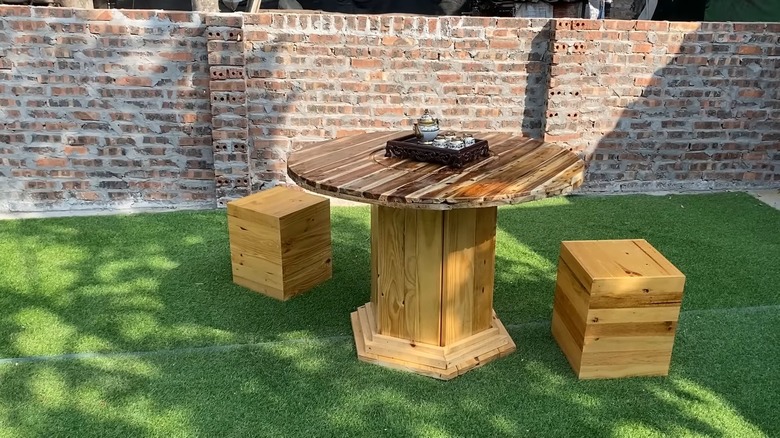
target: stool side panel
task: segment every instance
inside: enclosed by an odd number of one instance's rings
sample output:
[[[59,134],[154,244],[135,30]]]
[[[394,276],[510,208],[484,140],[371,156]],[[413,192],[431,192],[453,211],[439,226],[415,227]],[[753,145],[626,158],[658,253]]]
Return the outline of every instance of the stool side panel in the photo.
[[[578,346],[577,341],[571,330],[563,320],[557,310],[554,307],[551,322],[551,329],[553,337],[562,351],[567,360],[576,374],[579,374],[582,351],[581,346]]]
[[[235,284],[242,286],[256,292],[269,296],[278,300],[284,300],[284,292],[283,290],[272,287],[267,284],[262,284],[254,281],[250,279],[235,275],[234,272],[233,280]]]
[[[674,337],[677,321],[663,321],[661,322],[636,322],[603,324],[588,324],[585,330],[584,337],[603,337],[656,336],[669,336]]]
[[[561,287],[556,287],[554,298],[553,306],[557,311],[562,320],[570,330],[573,336],[577,339],[581,339],[585,336],[586,324],[585,315],[580,315],[575,308],[565,291]],[[578,342],[580,348],[582,347],[581,342]]]
[[[647,364],[602,364],[590,366],[581,366],[578,378],[583,380],[596,379],[636,377],[667,376],[669,371],[669,365],[661,363],[651,363]]]
[[[306,291],[331,278],[332,274],[332,252],[330,206],[329,198],[315,197],[299,192],[316,202],[309,204],[293,214],[281,217],[281,246],[285,299]]]
[[[280,232],[281,240],[281,252],[283,260],[290,260],[331,247],[331,225],[329,204],[327,202],[311,206],[304,209],[293,216],[288,216],[282,219]]]
[[[670,293],[675,293],[679,294],[681,298],[685,282],[685,276],[665,276],[663,277],[633,277],[611,278],[598,278],[594,279],[589,292],[595,296],[606,294],[611,294],[623,296],[629,298],[633,295],[641,295],[649,293],[657,293],[661,294]]]
[[[283,271],[281,265],[270,261],[260,257],[253,256],[247,252],[240,249],[241,248],[231,249],[231,261],[233,276],[245,278],[254,282],[261,284],[265,284],[271,287],[281,289],[283,288]]]
[[[672,351],[674,343],[674,336],[669,336],[665,335],[659,336],[643,336],[600,337],[595,337],[591,336],[584,339],[583,350],[583,354],[587,354],[624,351],[641,351],[645,350],[666,351]]]
[[[590,324],[634,323],[677,321],[680,310],[680,305],[664,305],[666,306],[630,308],[590,308],[587,313],[586,320]]]
[[[314,265],[308,270],[295,272],[285,275],[284,288],[284,300],[286,300],[309,290],[332,278],[332,264],[328,258],[327,261]]]
[[[584,322],[587,317],[591,297],[589,292],[585,286],[578,280],[568,265],[561,259],[559,259],[558,269],[556,277],[556,288],[560,288],[564,292],[576,311],[580,319]]]
[[[591,296],[590,307],[592,309],[635,308],[639,308],[659,306],[677,306],[681,305],[682,299],[682,294],[678,292],[658,292],[653,294],[639,295],[605,294],[595,295]]]
[[[243,219],[235,217],[229,217],[228,222],[229,239],[231,250],[238,250],[245,251],[252,256],[265,259],[281,265],[282,259],[282,245],[278,229],[272,227],[268,227]]]

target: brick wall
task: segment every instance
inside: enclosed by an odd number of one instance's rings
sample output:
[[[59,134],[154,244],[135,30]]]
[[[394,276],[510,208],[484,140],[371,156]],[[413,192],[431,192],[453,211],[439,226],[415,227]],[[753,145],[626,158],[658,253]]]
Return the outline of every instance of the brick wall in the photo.
[[[448,129],[515,131],[536,137],[542,135],[550,32],[548,20],[459,17],[429,18],[416,16],[349,16],[313,14],[251,14],[245,18],[246,75],[249,134],[255,156],[253,178],[272,184],[285,181],[285,160],[290,147],[305,147],[305,143],[371,130],[411,129],[412,123],[428,107]]]
[[[354,16],[303,12],[230,15],[128,11],[79,11],[52,8],[0,7],[0,211],[12,211],[133,206],[216,206],[262,188],[286,183],[285,162],[290,149],[325,139],[366,131],[410,128],[412,121],[427,107],[450,129],[511,131],[568,143],[590,158],[585,191],[693,190],[780,186],[780,83],[780,29],[777,24],[682,23],[462,17]]]
[[[547,139],[567,141],[591,157],[584,190],[597,191],[700,190],[780,186],[780,23],[690,23],[559,20],[555,35],[555,51],[551,68],[547,128]]]
[[[141,207],[173,204],[183,206],[214,205],[214,174],[211,147],[207,54],[202,17],[189,13],[143,11],[79,10],[39,7],[6,7],[0,7],[0,194],[0,211],[25,211],[132,206]]]

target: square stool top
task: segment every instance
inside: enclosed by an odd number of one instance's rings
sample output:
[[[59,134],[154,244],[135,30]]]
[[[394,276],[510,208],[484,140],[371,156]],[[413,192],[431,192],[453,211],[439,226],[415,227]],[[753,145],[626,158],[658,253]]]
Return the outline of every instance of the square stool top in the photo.
[[[276,186],[230,202],[227,204],[228,215],[250,220],[281,219],[289,215],[326,201],[325,197],[310,194],[303,191],[283,186]]]
[[[561,247],[561,257],[572,270],[577,278],[591,293],[611,290],[617,292],[625,286],[633,288],[644,283],[665,283],[673,289],[682,291],[686,276],[644,239],[621,240],[563,241]]]

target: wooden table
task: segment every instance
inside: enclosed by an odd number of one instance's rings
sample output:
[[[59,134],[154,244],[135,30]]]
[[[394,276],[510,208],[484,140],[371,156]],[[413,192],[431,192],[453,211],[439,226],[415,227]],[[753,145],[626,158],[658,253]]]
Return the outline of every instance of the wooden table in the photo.
[[[409,133],[401,132],[382,132],[342,138],[307,146],[292,153],[288,162],[288,174],[302,187],[322,194],[371,204],[371,300],[351,315],[358,356],[362,360],[443,379],[449,379],[513,351],[516,346],[492,310],[497,206],[518,203],[565,193],[582,183],[584,162],[568,149],[557,145],[504,133],[482,133],[474,136],[489,141],[491,155],[461,169],[383,156],[386,141]]]

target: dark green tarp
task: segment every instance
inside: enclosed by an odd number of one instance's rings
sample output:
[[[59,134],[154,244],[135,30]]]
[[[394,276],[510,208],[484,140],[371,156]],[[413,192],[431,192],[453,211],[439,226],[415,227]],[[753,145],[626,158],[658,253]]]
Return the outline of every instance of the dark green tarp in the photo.
[[[780,0],[709,0],[705,12],[704,20],[722,22],[728,21],[751,22],[780,22]]]

